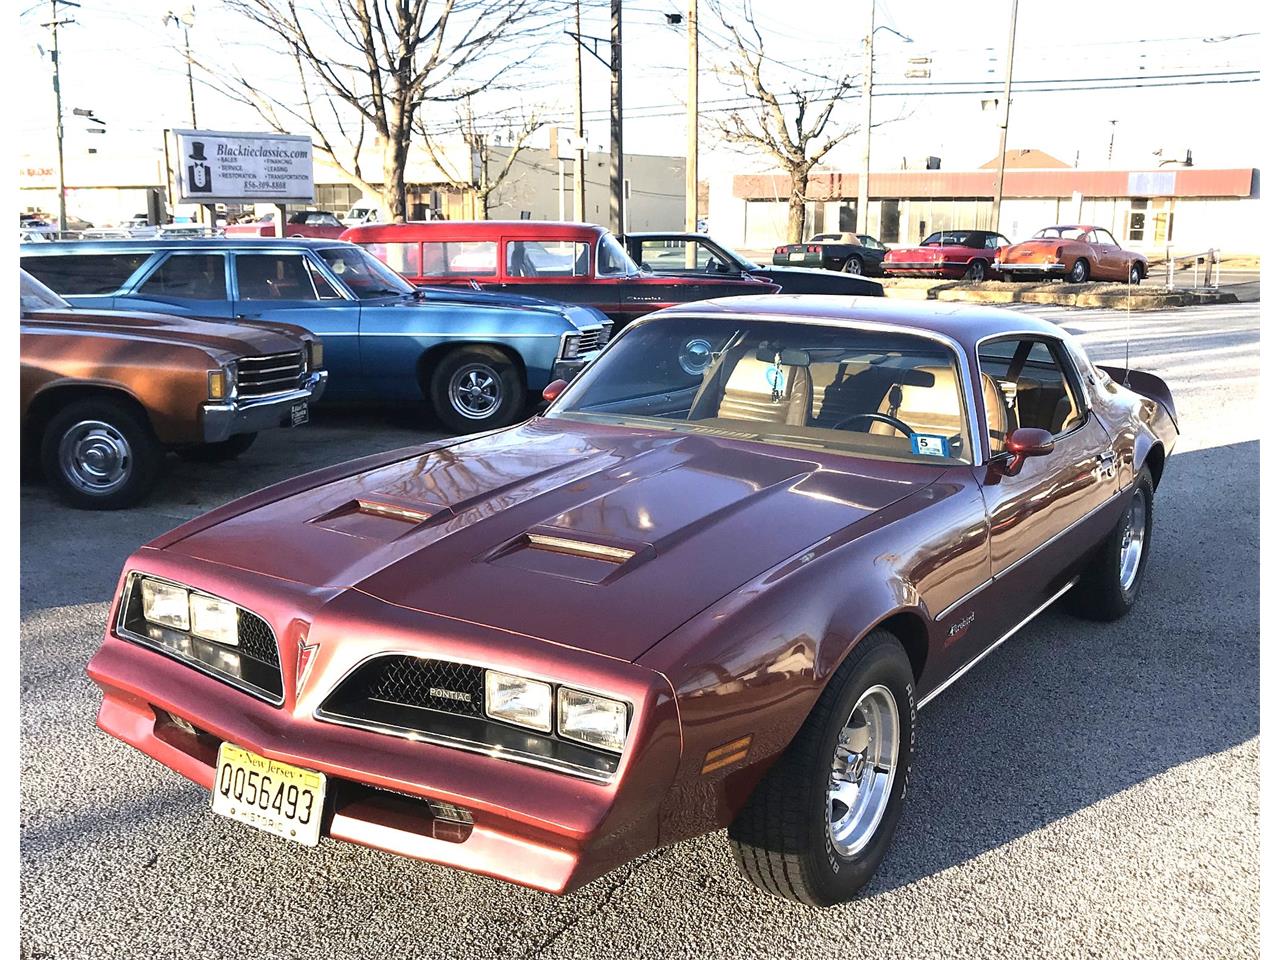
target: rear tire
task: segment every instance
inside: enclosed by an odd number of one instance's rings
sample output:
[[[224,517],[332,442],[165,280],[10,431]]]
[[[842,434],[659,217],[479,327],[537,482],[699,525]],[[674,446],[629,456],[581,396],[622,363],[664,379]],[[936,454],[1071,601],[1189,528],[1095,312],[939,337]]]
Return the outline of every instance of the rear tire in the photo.
[[[235,459],[248,450],[256,440],[257,432],[234,435],[223,441],[195,446],[180,448],[177,452],[180,458],[189,462],[208,463],[224,462]]]
[[[99,397],[72,402],[53,416],[45,427],[41,443],[41,461],[45,477],[61,498],[71,505],[83,509],[113,510],[129,507],[144,499],[152,490],[159,475],[163,459],[163,449],[142,414],[126,401],[110,397]]]
[[[734,856],[743,875],[757,887],[776,896],[817,907],[852,900],[873,875],[886,854],[902,810],[913,751],[915,731],[914,677],[908,657],[896,636],[878,628],[862,639],[834,674],[796,736],[762,780],[728,829]]]
[[[430,376],[428,387],[428,398],[441,422],[452,431],[463,434],[478,432],[505,426],[515,420],[523,407],[527,392],[518,368],[503,352],[491,347],[473,346],[457,348],[445,355],[436,365]]]
[[[849,258],[845,263],[843,267],[843,272],[853,275],[859,276],[864,275],[864,265],[862,259],[855,255]]]
[[[1072,283],[1083,283],[1088,281],[1090,273],[1089,264],[1083,257],[1075,261],[1066,280]]]
[[[1153,526],[1153,500],[1154,486],[1149,469],[1145,465],[1138,474],[1129,502],[1115,527],[1098,549],[1080,580],[1069,595],[1069,608],[1076,616],[1097,621],[1111,621],[1124,617],[1136,602],[1150,552]]]

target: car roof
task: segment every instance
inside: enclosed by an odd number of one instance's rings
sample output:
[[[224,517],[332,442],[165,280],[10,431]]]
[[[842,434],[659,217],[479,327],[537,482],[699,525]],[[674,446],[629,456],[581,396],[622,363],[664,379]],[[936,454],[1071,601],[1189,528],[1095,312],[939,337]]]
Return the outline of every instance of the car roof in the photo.
[[[963,348],[971,351],[978,341],[994,335],[1019,333],[1063,337],[1063,330],[1056,325],[1029,315],[989,306],[940,301],[920,301],[838,295],[798,295],[777,294],[725,297],[677,305],[657,312],[650,316],[735,315],[755,320],[785,322],[790,319],[818,320],[836,325],[866,323],[884,324],[902,328],[905,333],[914,330],[938,333],[950,338]]]
[[[52,255],[92,252],[118,252],[168,250],[242,250],[330,248],[345,242],[335,239],[313,238],[230,237],[218,238],[159,237],[150,239],[114,239],[65,241],[37,244],[21,244],[23,250],[30,246],[42,255]]]
[[[364,224],[350,227],[345,235],[353,241],[387,239],[398,237],[425,238],[443,234],[448,237],[510,237],[518,239],[535,239],[552,234],[587,239],[593,239],[607,232],[605,227],[594,224],[565,221],[503,220],[467,221],[451,220],[432,220],[398,223],[382,223]]]

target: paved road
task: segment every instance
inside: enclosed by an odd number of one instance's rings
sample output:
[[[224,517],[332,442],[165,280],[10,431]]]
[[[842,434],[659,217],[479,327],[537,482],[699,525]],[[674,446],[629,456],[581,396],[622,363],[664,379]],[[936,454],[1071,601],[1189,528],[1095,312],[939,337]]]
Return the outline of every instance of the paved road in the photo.
[[[267,438],[237,466],[176,467],[154,505],[125,514],[91,515],[61,509],[39,485],[22,490],[22,931],[31,957],[395,957],[764,956],[953,957],[1246,957],[1258,955],[1258,432],[1255,423],[1259,313],[1256,304],[1136,314],[1021,306],[1082,333],[1097,359],[1121,360],[1128,330],[1135,364],[1166,376],[1175,390],[1185,430],[1159,492],[1155,543],[1142,602],[1132,616],[1114,625],[1083,624],[1051,609],[923,712],[913,786],[895,845],[865,898],[820,913],[764,897],[738,878],[722,833],[655,853],[562,899],[330,841],[309,851],[211,815],[201,789],[93,729],[96,696],[82,669],[99,638],[117,570],[135,544],[220,500],[307,467],[414,441],[424,435],[411,410],[392,420],[366,414],[326,415],[304,433]]]

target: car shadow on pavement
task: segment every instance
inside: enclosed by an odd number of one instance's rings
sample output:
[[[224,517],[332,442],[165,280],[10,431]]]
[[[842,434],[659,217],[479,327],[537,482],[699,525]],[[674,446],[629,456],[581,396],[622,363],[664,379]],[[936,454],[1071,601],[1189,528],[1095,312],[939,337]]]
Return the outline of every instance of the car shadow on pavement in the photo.
[[[1129,616],[1107,625],[1075,619],[1057,605],[1022,630],[921,713],[907,804],[892,849],[865,897],[892,890],[974,858],[1189,761],[1225,751],[1259,735],[1258,443],[1251,442],[1172,455],[1156,497],[1156,525],[1141,597]]]

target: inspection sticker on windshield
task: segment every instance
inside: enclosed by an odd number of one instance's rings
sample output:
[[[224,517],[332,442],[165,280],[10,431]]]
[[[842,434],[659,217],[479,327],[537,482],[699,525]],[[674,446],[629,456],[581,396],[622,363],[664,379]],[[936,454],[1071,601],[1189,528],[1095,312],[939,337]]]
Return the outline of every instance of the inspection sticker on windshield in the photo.
[[[912,451],[916,454],[945,457],[950,456],[950,442],[945,436],[914,433],[911,436]]]

